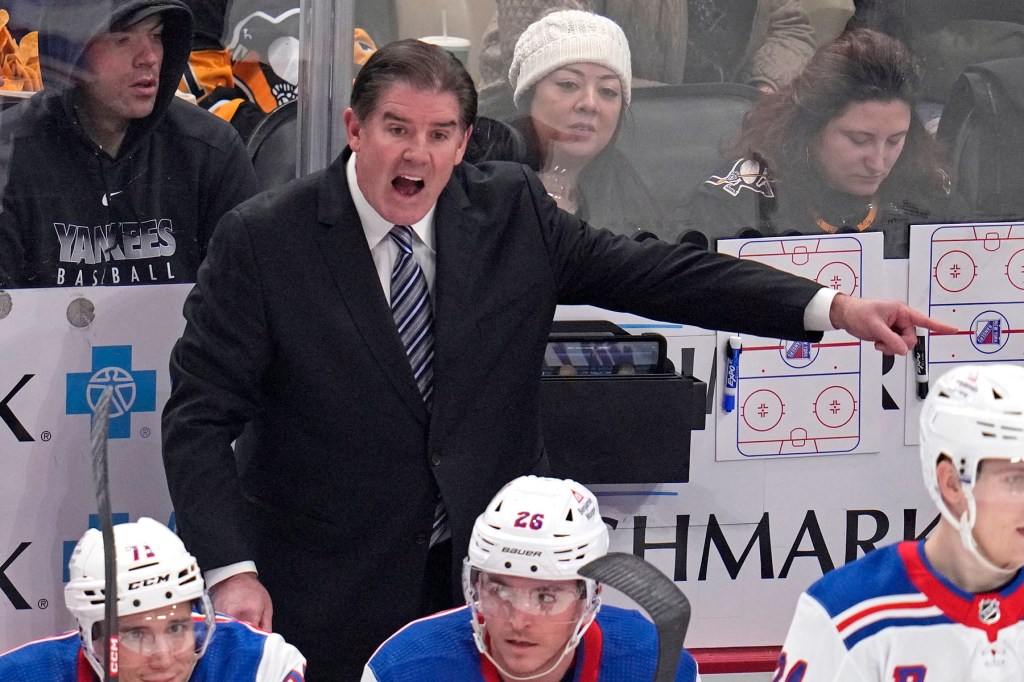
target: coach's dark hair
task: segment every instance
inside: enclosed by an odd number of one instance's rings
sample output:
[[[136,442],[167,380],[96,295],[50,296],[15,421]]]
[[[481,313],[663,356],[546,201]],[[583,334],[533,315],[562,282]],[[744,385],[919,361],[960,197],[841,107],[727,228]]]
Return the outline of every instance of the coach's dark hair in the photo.
[[[404,84],[420,90],[454,94],[458,102],[461,126],[465,129],[472,125],[476,118],[477,108],[477,92],[472,79],[460,61],[449,52],[437,46],[413,39],[407,39],[390,43],[376,51],[363,66],[356,77],[351,94],[350,105],[359,120],[365,120],[372,116],[383,92],[393,84]]]

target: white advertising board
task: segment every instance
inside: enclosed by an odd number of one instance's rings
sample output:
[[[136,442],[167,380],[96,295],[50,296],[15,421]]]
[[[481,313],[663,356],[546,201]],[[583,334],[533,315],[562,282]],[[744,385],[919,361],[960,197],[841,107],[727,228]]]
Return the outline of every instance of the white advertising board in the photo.
[[[95,502],[88,459],[89,400],[102,385],[115,384],[117,409],[110,446],[112,499],[119,521],[148,515],[166,523],[173,521],[160,457],[159,416],[170,389],[167,368],[170,349],[185,325],[180,312],[189,285],[11,291],[0,294],[0,558],[0,650],[72,627],[63,605],[66,557],[75,540],[95,521]],[[813,579],[871,548],[920,534],[935,516],[920,483],[916,449],[903,445],[903,414],[895,399],[904,396],[905,360],[882,364],[882,387],[892,408],[875,411],[866,426],[880,434],[878,452],[807,457],[722,460],[716,456],[716,423],[723,416],[718,395],[702,430],[693,432],[689,483],[596,486],[604,517],[613,525],[612,550],[640,553],[676,580],[695,607],[687,642],[690,647],[780,645],[798,595]],[[678,367],[684,354],[692,353],[694,375],[710,383],[722,362],[715,333],[586,307],[559,308],[559,319],[607,319],[635,333],[654,330],[667,337],[669,355]],[[906,296],[907,261],[885,261],[881,272],[887,296]]]
[[[96,503],[89,454],[91,406],[104,385],[114,386],[109,446],[111,498],[116,521],[133,520],[145,515],[167,523],[173,519],[160,454],[160,411],[169,394],[168,361],[170,349],[184,327],[181,309],[190,284],[138,287],[30,290],[0,292],[0,542],[0,649],[6,649],[29,639],[63,631],[73,625],[62,600],[66,563],[75,542],[95,521]]]

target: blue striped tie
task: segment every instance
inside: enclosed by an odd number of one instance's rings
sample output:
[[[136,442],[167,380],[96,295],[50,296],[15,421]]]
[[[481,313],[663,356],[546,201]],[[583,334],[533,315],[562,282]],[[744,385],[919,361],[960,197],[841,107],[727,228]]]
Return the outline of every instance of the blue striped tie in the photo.
[[[434,341],[432,329],[432,310],[426,279],[421,268],[413,256],[412,244],[413,232],[409,226],[394,226],[389,235],[399,248],[399,255],[394,265],[391,278],[391,305],[396,325],[408,355],[415,379],[428,411],[432,406]],[[443,501],[438,497],[430,542],[431,547],[451,536]]]
[[[422,397],[429,411],[433,389],[433,374],[432,363],[434,351],[434,343],[432,331],[432,311],[426,279],[421,268],[413,256],[412,245],[412,229],[407,226],[396,226],[389,234],[400,250],[391,275],[391,304],[396,325],[408,355],[412,369]]]

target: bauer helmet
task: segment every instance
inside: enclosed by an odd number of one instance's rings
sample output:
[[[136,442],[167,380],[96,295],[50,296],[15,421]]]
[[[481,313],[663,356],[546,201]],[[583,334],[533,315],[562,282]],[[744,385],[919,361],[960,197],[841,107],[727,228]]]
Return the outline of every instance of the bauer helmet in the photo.
[[[177,604],[187,604],[202,615],[204,619],[195,623],[195,650],[197,659],[203,655],[215,629],[215,614],[204,587],[204,582],[195,559],[185,548],[181,540],[166,526],[149,518],[140,518],[137,522],[120,524],[114,527],[117,569],[117,617],[127,616]],[[102,654],[97,654],[93,642],[103,637],[102,626],[104,618],[105,598],[104,543],[101,530],[90,529],[79,540],[69,561],[70,579],[65,588],[65,602],[68,609],[77,620],[84,653],[99,676],[103,679]]]
[[[920,419],[920,454],[926,488],[945,519],[958,529],[966,548],[990,568],[1002,572],[979,553],[973,537],[973,529],[976,519],[976,504],[973,491],[982,459],[1024,460],[1024,366],[992,364],[956,367],[939,378],[925,400]],[[944,502],[940,490],[936,467],[940,456],[948,457],[957,471],[969,507],[958,520]]]
[[[463,571],[464,594],[473,612],[474,639],[480,652],[490,658],[486,640],[486,618],[481,612],[480,582],[489,575],[506,575],[545,581],[579,580],[578,599],[583,599],[585,608],[578,618],[575,630],[566,645],[563,656],[576,646],[601,606],[596,582],[578,575],[580,567],[606,554],[609,543],[608,530],[601,517],[596,498],[587,488],[572,480],[523,476],[512,481],[502,488],[475,522]]]

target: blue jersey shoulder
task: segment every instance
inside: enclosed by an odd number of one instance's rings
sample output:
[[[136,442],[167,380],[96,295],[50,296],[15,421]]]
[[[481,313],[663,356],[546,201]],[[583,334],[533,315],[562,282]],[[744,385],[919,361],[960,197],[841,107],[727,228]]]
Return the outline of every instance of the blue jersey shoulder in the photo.
[[[374,653],[368,664],[379,680],[390,682],[421,680],[426,678],[428,671],[438,679],[481,680],[479,657],[472,635],[471,610],[466,606],[461,608],[433,615],[410,623],[394,634]]]
[[[601,628],[603,641],[602,664],[602,680],[606,679],[612,682],[629,679],[650,679],[653,675],[658,655],[658,637],[656,627],[636,610],[607,606],[603,606],[599,612],[596,621]],[[683,648],[677,668],[676,682],[692,682],[696,677],[696,663],[689,652]]]
[[[807,592],[825,608],[829,616],[833,617],[866,600],[884,596],[914,593],[919,592],[909,578],[903,561],[898,552],[898,545],[892,545],[873,551],[857,560],[827,574],[813,584]]]
[[[194,670],[189,682],[213,682],[219,680],[236,680],[240,682],[255,680],[268,634],[233,619],[218,618],[214,634],[206,651]]]
[[[32,642],[14,649],[0,656],[0,680],[18,680],[24,682],[74,682],[77,678],[78,657],[80,649],[80,641],[77,632],[71,632],[63,635]]]

